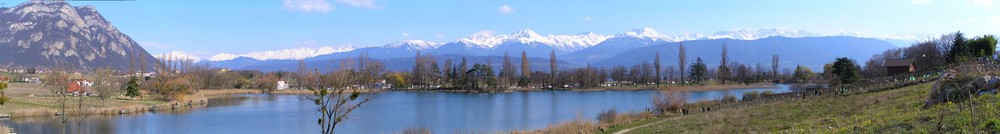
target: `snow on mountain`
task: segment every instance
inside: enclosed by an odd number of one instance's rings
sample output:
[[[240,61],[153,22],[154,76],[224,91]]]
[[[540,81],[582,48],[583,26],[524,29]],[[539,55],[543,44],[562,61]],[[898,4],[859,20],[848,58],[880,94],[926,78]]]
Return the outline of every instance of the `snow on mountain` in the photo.
[[[645,28],[638,29],[634,29],[626,31],[616,36],[617,37],[621,38],[622,37],[631,37],[641,39],[646,39],[654,41],[657,41],[672,40],[672,38],[666,35],[660,33],[653,29],[648,27],[643,27]]]
[[[803,30],[794,30],[783,28],[762,28],[760,29],[740,29],[725,31],[721,31],[714,34],[706,37],[708,39],[721,39],[725,38],[741,40],[753,40],[776,36],[785,37],[790,37],[794,38],[799,37],[806,37],[823,36],[820,34],[813,33]]]
[[[473,55],[480,54],[484,55],[501,54],[509,50],[526,50],[531,51],[536,48],[545,49],[545,51],[537,50],[547,54],[550,48],[556,49],[557,53],[572,53],[585,50],[599,44],[607,44],[607,46],[598,47],[592,52],[585,53],[614,53],[613,49],[628,50],[632,48],[662,43],[686,41],[718,39],[753,40],[762,39],[770,37],[788,37],[793,38],[831,36],[846,36],[868,38],[872,38],[889,41],[901,46],[903,46],[935,36],[930,34],[878,34],[841,32],[837,33],[815,33],[798,29],[778,28],[736,29],[716,32],[711,34],[695,33],[690,32],[667,34],[661,33],[652,28],[644,27],[644,28],[628,30],[615,35],[607,35],[589,32],[572,35],[542,35],[531,29],[526,29],[508,34],[495,34],[491,32],[479,32],[464,38],[459,39],[453,42],[439,43],[420,40],[409,40],[391,43],[378,47],[371,47],[357,50],[366,53],[383,53],[387,57],[403,57],[407,55],[394,55],[403,52],[411,52],[415,50],[422,50],[439,54]],[[319,49],[305,48],[289,49],[273,51],[254,52],[243,54],[235,54],[223,53],[215,55],[208,59],[212,61],[230,60],[240,57],[247,57],[259,60],[288,60],[312,58],[321,55],[343,52],[351,52],[357,49],[353,47],[342,47],[336,48],[324,47]]]
[[[163,53],[154,55],[155,58],[162,60],[190,60],[193,62],[198,62],[202,60],[202,59],[196,56],[191,55],[186,53],[182,51],[174,51],[167,53]]]
[[[560,46],[573,48],[576,49],[580,49],[592,46],[604,41],[612,37],[613,36],[599,34],[592,32],[583,33],[574,35],[548,35],[547,37],[554,43]]]
[[[417,50],[434,49],[439,47],[443,44],[438,43],[425,41],[421,40],[406,40],[408,41],[397,42],[388,44],[382,47],[389,48],[403,48],[409,50]]]
[[[459,39],[458,42],[470,45],[467,47],[480,48],[494,48],[505,43],[511,43],[530,44],[537,43],[549,46],[566,51],[573,51],[592,46],[605,40],[612,36],[603,35],[591,32],[574,35],[549,35],[543,36],[530,29],[526,29],[507,35],[493,35],[489,33],[478,33],[466,38]]]
[[[216,61],[231,60],[240,57],[246,57],[253,58],[259,60],[296,60],[308,58],[327,54],[352,51],[357,48],[352,46],[330,47],[327,46],[316,49],[306,47],[291,49],[287,49],[271,51],[252,52],[244,54],[237,54],[221,53],[213,56],[208,60],[212,61]]]

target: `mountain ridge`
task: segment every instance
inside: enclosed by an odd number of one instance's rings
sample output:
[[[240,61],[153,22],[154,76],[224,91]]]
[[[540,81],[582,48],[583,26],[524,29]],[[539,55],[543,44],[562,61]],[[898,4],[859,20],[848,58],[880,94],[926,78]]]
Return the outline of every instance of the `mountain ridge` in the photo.
[[[0,56],[0,67],[11,68],[34,68],[67,67],[75,69],[86,70],[102,67],[108,67],[121,70],[128,69],[131,63],[143,61],[147,65],[145,70],[149,70],[158,63],[156,58],[151,55],[128,36],[122,33],[107,20],[92,6],[81,6],[75,7],[63,1],[28,1],[13,7],[0,8],[0,50],[6,50]]]

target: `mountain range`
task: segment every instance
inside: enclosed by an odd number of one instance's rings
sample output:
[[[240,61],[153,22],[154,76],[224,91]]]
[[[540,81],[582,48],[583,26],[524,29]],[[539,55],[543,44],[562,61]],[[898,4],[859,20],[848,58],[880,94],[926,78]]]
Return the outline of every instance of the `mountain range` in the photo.
[[[29,1],[14,7],[0,9],[0,49],[11,50],[1,54],[0,67],[15,68],[62,65],[85,69],[100,67],[127,68],[131,60],[144,61],[149,65],[156,64],[156,58],[188,59],[215,67],[235,69],[252,69],[270,71],[292,71],[301,59],[313,68],[327,68],[336,61],[368,54],[371,58],[385,62],[390,70],[399,71],[409,69],[417,52],[436,55],[440,63],[447,59],[457,60],[465,56],[472,63],[499,62],[506,53],[516,57],[524,51],[532,62],[532,68],[547,69],[549,53],[556,53],[561,68],[571,68],[589,65],[600,66],[630,65],[650,61],[653,53],[660,52],[665,64],[676,63],[676,46],[684,42],[688,47],[689,61],[699,56],[708,61],[718,60],[719,44],[731,44],[730,54],[734,61],[749,63],[763,62],[768,63],[771,55],[784,56],[783,64],[801,64],[816,68],[834,57],[849,57],[861,60],[887,49],[896,47],[895,43],[910,43],[933,36],[926,34],[908,34],[876,35],[853,33],[822,34],[782,28],[740,29],[707,34],[688,33],[667,35],[650,28],[633,29],[614,35],[605,35],[591,32],[569,35],[540,35],[530,28],[509,34],[478,33],[452,42],[440,43],[417,40],[402,41],[374,47],[325,47],[317,49],[308,48],[238,54],[220,54],[206,60],[180,53],[169,53],[152,56],[128,36],[120,32],[106,20],[91,6],[74,7],[65,2],[49,2]]]
[[[732,61],[748,64],[762,63],[770,65],[771,55],[779,55],[781,67],[791,67],[802,65],[819,70],[823,65],[838,57],[847,57],[861,61],[888,49],[897,48],[893,44],[880,39],[844,36],[789,37],[783,36],[771,36],[758,38],[754,36],[743,36],[754,40],[746,40],[729,38],[685,40],[663,36],[652,36],[656,32],[651,29],[643,29],[638,32],[627,32],[575,51],[559,49],[553,45],[543,45],[541,40],[525,40],[526,38],[509,38],[517,36],[499,36],[506,38],[493,46],[489,46],[460,41],[451,43],[441,44],[417,41],[404,41],[380,47],[359,48],[351,51],[322,55],[315,57],[302,59],[310,68],[331,69],[341,60],[366,54],[387,64],[389,69],[395,71],[409,70],[412,66],[414,57],[419,50],[424,54],[436,55],[439,64],[448,59],[457,60],[463,57],[470,59],[470,63],[486,63],[492,61],[492,65],[499,67],[501,55],[509,54],[520,63],[519,52],[524,51],[530,58],[531,68],[547,70],[549,53],[555,52],[561,68],[574,68],[589,65],[603,67],[622,65],[629,66],[645,62],[651,63],[655,53],[659,52],[666,67],[676,64],[678,60],[678,46],[685,43],[688,60],[702,58],[709,66],[716,66],[721,56],[721,46],[726,43],[729,47],[729,54]],[[292,71],[297,68],[298,60],[261,60],[243,57],[232,60],[204,62],[215,67],[238,69],[249,69],[269,71]]]

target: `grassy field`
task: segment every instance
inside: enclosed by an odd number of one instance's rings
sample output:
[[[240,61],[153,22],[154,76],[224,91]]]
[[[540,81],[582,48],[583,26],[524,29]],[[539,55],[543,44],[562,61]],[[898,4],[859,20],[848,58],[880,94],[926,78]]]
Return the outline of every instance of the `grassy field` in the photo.
[[[655,123],[647,127],[641,127],[633,130],[628,133],[708,133],[781,132],[804,133],[900,133],[979,132],[996,133],[1000,128],[1000,96],[993,94],[982,95],[971,100],[974,110],[969,110],[970,102],[944,104],[927,109],[922,108],[932,83],[925,83],[917,85],[894,90],[849,96],[842,96],[777,102],[752,106],[744,108],[723,110],[715,112],[675,117],[665,117],[646,120],[613,128],[610,130],[618,130],[638,126],[644,124]]]

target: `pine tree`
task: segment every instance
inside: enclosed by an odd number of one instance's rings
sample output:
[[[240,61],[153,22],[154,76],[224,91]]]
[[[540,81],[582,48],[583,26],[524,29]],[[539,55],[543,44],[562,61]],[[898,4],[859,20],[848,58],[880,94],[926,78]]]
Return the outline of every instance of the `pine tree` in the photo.
[[[698,57],[697,59],[696,57],[695,63],[691,65],[691,69],[690,78],[692,83],[699,84],[705,80],[705,78],[704,77],[707,71],[707,68],[700,57]]]
[[[654,81],[657,87],[659,87],[660,83],[661,78],[662,80],[661,73],[661,68],[660,57],[660,53],[658,52],[655,53],[654,62],[655,77]]]
[[[679,45],[679,61],[678,59],[680,69],[681,81],[681,83],[682,85],[687,83],[687,79],[685,79],[685,75],[686,74],[682,73],[686,71],[685,65],[686,67],[686,59],[685,50],[683,44],[683,42],[682,41]]]

